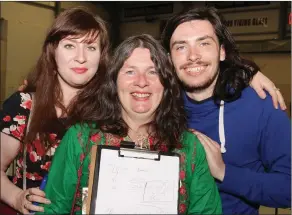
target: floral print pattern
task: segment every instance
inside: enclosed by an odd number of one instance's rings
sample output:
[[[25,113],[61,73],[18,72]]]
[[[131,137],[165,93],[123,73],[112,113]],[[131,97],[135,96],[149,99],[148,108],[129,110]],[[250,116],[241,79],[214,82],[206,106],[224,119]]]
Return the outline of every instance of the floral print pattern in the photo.
[[[3,106],[3,110],[0,111],[0,131],[22,142],[24,138],[30,113],[32,106],[32,98],[31,93],[16,92],[4,102]],[[54,127],[50,134],[50,138],[53,142],[52,147],[46,151],[38,137],[31,143],[26,145],[26,164],[27,168],[26,172],[27,184],[27,188],[32,187],[39,186],[44,175],[46,175],[50,167],[52,158],[58,145],[66,130],[62,131],[54,131]],[[23,148],[22,146],[16,158],[16,165],[15,174],[13,179],[13,183],[22,188],[23,168]]]

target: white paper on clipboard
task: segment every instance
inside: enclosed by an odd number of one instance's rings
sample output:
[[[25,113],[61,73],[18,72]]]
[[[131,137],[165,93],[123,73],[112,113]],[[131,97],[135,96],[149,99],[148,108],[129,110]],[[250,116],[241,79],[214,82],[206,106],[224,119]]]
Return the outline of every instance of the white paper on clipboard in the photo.
[[[139,156],[149,158],[147,159],[134,158],[137,154],[126,151],[126,157],[119,157],[119,150],[102,149],[100,157],[100,163],[98,180],[97,193],[95,204],[95,214],[177,214],[178,206],[179,172],[179,156],[167,156],[161,155],[159,160],[148,159],[154,154],[145,153],[144,155],[139,152]]]

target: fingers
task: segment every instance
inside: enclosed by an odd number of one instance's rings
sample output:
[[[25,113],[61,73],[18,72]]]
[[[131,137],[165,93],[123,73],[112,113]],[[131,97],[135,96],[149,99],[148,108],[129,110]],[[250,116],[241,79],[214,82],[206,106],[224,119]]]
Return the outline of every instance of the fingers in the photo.
[[[256,86],[253,87],[253,88],[259,96],[261,99],[265,99],[266,98],[266,94],[264,90],[263,89],[263,88]]]
[[[220,145],[215,141],[213,140],[209,137],[205,135],[204,135],[206,139],[207,139],[210,144],[212,144],[212,146],[219,150],[220,152],[221,150],[220,149]]]
[[[28,190],[29,196],[26,197],[27,200],[31,202],[42,203],[46,204],[50,204],[51,203],[50,200],[45,198],[45,192],[41,190],[38,188],[29,188]]]
[[[41,190],[38,188],[29,188],[31,189],[27,189],[29,190],[29,194],[31,195],[35,195],[43,197],[45,197],[45,192]]]
[[[47,199],[41,196],[35,195],[29,195],[29,197],[27,199],[28,201],[33,202],[40,203],[49,204],[51,203],[50,200]]]
[[[197,134],[197,136],[203,147],[208,157],[208,153],[212,150],[211,149],[209,145],[206,140],[201,136],[203,135]]]
[[[52,203],[47,198],[46,200],[44,191],[43,191],[38,188],[30,188],[26,190],[23,195],[23,201],[22,199],[23,205],[23,213],[26,214],[30,213],[31,211],[36,212],[44,212],[44,208],[43,207],[38,205],[40,203],[48,204]]]
[[[28,201],[27,201],[24,206],[24,209],[28,211],[29,214],[31,212],[29,211],[38,212],[44,212],[44,208],[41,206],[35,205]]]
[[[27,205],[24,205],[24,208],[21,213],[24,214],[30,214],[30,213],[26,208],[25,206]]]
[[[201,144],[207,144],[210,149],[213,150],[217,150],[219,149],[220,151],[220,147],[218,143],[214,141],[210,138],[207,136],[201,133],[198,133],[197,136],[201,142],[204,142]]]
[[[271,95],[273,103],[273,106],[277,109],[279,108],[279,104],[282,110],[286,110],[287,108],[284,98],[280,91],[277,87],[273,85],[269,85],[267,84],[266,86],[262,86],[262,88],[258,87],[259,86],[255,86],[252,88],[256,91],[260,98],[264,99],[266,97],[266,93],[265,93],[264,89]]]
[[[203,134],[199,133],[196,135],[202,144],[206,153],[206,157],[209,167],[212,176],[221,181],[223,181],[225,173],[225,165],[222,159],[222,157],[220,147],[218,143],[214,141],[210,138]]]
[[[267,92],[268,91],[272,98],[273,104],[276,109],[278,109],[278,98],[277,91],[278,91],[276,87],[275,86],[272,88],[266,88]]]
[[[250,84],[252,88],[256,91],[260,98],[264,99],[266,97],[266,93],[263,91],[265,90],[271,95],[274,107],[277,109],[278,109],[280,103],[280,105],[281,109],[285,111],[286,107],[283,96],[282,95],[279,91],[279,90],[271,80],[259,71],[258,71],[256,75],[253,78]]]
[[[286,110],[287,108],[286,104],[285,103],[284,98],[281,93],[279,89],[276,90],[278,100],[278,104],[279,103],[282,110]]]
[[[272,98],[273,104],[276,109],[278,109],[279,105],[282,110],[286,110],[286,108],[287,108],[285,103],[284,98],[281,93],[279,89],[275,86],[274,85],[273,90],[268,89],[268,88],[266,89],[270,94]]]
[[[264,89],[265,82],[266,83],[270,82],[269,81],[259,70],[254,76],[251,81],[250,85],[256,92],[259,96],[260,98],[264,99],[266,98],[266,94],[263,89]],[[272,83],[271,80],[270,83]],[[272,89],[272,86],[271,87]]]
[[[28,208],[30,203],[30,202],[26,200],[24,200],[23,203],[22,207],[22,211],[20,211],[24,214],[29,214],[30,213]]]
[[[40,206],[33,205],[31,202],[27,201],[24,204],[23,208],[23,212],[21,213],[26,214],[31,214],[33,212],[44,212],[44,208]]]

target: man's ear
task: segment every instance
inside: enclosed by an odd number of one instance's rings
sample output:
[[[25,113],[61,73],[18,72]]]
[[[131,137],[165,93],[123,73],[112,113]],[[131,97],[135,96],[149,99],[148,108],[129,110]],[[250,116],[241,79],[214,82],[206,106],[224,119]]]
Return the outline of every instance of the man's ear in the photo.
[[[220,61],[224,61],[226,57],[225,48],[222,44],[220,47]]]

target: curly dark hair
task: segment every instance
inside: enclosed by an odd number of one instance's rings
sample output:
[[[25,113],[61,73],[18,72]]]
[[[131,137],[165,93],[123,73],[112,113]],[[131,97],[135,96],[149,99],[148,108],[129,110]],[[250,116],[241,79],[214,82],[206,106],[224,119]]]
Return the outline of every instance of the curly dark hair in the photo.
[[[95,99],[95,103],[87,103],[91,110],[87,109],[84,113],[82,117],[86,122],[90,122],[94,121],[100,127],[102,131],[118,135],[124,137],[127,135],[129,127],[122,118],[122,108],[118,97],[117,88],[117,80],[118,74],[124,63],[136,48],[145,48],[149,50],[156,70],[159,74],[159,78],[164,88],[163,96],[161,102],[156,111],[153,121],[149,123],[154,132],[155,142],[155,149],[159,149],[159,147],[162,143],[166,144],[168,151],[179,146],[181,134],[186,128],[186,120],[178,78],[175,72],[168,55],[160,43],[151,36],[146,34],[142,35],[134,36],[130,37],[121,43],[116,49],[109,65],[109,69],[105,77],[104,82],[100,88],[96,86],[96,92],[90,96]]]
[[[254,62],[241,58],[233,37],[225,24],[224,18],[220,15],[216,9],[211,7],[209,8],[205,7],[203,8],[197,8],[182,12],[174,16],[167,22],[162,34],[162,41],[163,45],[168,52],[170,52],[170,41],[173,33],[178,26],[183,23],[194,20],[207,20],[212,24],[220,45],[224,45],[223,46],[225,50],[226,56],[225,60],[220,62],[220,70],[213,94],[215,102],[218,104],[220,100],[228,101],[232,101],[238,99],[241,95],[242,90],[249,85],[250,81],[259,69],[259,68]]]

